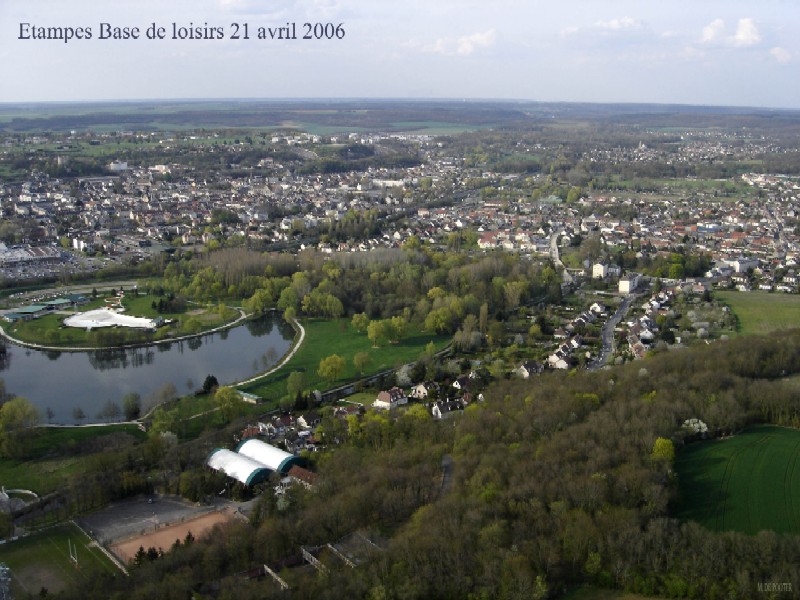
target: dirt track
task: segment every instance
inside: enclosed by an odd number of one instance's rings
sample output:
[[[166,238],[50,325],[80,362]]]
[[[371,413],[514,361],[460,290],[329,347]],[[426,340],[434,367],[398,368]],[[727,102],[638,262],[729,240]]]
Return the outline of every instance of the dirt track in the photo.
[[[147,549],[152,547],[166,551],[178,540],[184,540],[189,531],[195,538],[199,538],[216,524],[230,521],[233,517],[232,513],[223,511],[209,513],[187,521],[160,528],[144,535],[113,544],[109,548],[124,564],[128,564],[133,558],[140,547]]]

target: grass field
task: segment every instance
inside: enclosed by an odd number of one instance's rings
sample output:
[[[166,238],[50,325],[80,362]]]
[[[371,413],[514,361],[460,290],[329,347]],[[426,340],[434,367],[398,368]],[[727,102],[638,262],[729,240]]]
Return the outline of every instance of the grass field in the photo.
[[[18,598],[38,596],[42,588],[46,588],[50,594],[54,594],[69,586],[91,581],[102,574],[122,574],[117,568],[94,544],[80,529],[71,524],[65,524],[4,545],[0,546],[0,561],[5,563],[11,568],[12,582],[12,594]],[[69,557],[69,544],[75,544],[79,569],[75,568]]]
[[[302,322],[306,332],[306,339],[289,363],[268,377],[240,387],[244,391],[256,394],[267,400],[278,400],[287,393],[286,380],[289,374],[294,371],[304,372],[306,389],[328,389],[357,378],[358,374],[353,364],[353,356],[359,352],[369,352],[370,360],[366,370],[367,374],[379,372],[416,360],[432,340],[438,349],[443,348],[449,338],[428,334],[410,327],[408,336],[398,344],[387,344],[380,348],[373,348],[366,334],[357,333],[346,319],[341,320],[309,320]],[[345,359],[346,367],[335,382],[326,382],[316,374],[322,359],[333,354],[337,354]]]
[[[679,494],[674,516],[683,519],[696,521],[710,529],[720,531],[733,530],[754,534],[761,530],[773,530],[779,533],[800,534],[800,431],[770,426],[757,426],[749,429],[727,440],[717,440],[691,444],[677,455],[675,467],[679,482]]]
[[[790,328],[800,327],[800,296],[792,294],[777,294],[765,292],[742,292],[727,291],[723,292],[715,292],[715,297],[729,306],[736,316],[738,321],[738,333],[745,335],[757,335]]]

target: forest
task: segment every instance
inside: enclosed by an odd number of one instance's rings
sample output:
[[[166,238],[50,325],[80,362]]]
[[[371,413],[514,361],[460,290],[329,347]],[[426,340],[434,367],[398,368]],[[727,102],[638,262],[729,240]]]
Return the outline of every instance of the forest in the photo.
[[[486,389],[486,402],[470,405],[461,418],[434,422],[425,411],[410,410],[392,417],[375,414],[358,421],[323,422],[323,431],[339,440],[338,449],[320,456],[315,467],[320,480],[312,492],[294,487],[286,502],[278,503],[272,493],[261,494],[249,522],[229,525],[203,541],[181,544],[132,568],[131,576],[99,579],[86,589],[63,594],[64,598],[256,598],[287,597],[270,579],[249,579],[246,574],[261,563],[269,564],[292,584],[292,598],[554,598],[571,585],[583,583],[675,598],[753,598],[761,581],[798,581],[800,576],[800,536],[762,532],[754,536],[730,532],[717,533],[670,517],[677,487],[672,462],[675,453],[698,436],[680,426],[689,417],[706,421],[711,436],[731,435],[751,423],[771,423],[796,428],[800,422],[800,402],[791,377],[800,373],[800,332],[792,331],[761,338],[742,338],[703,347],[666,352],[609,371],[554,373],[529,380],[499,380]],[[359,531],[383,541],[367,560],[352,570],[342,565],[323,574],[296,567],[300,546],[320,546]],[[443,487],[442,460],[452,460],[452,482]]]

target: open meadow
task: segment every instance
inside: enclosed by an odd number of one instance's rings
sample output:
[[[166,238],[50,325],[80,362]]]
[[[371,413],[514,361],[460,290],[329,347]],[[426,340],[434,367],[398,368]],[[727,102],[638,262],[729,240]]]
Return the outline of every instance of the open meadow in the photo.
[[[743,292],[727,291],[725,292],[715,292],[715,297],[731,308],[737,318],[737,328],[739,333],[745,335],[754,335],[765,334],[778,330],[800,327],[800,296],[792,294],[779,294],[764,292]]]
[[[692,443],[678,453],[675,465],[679,486],[679,493],[674,515],[679,518],[696,521],[708,528],[717,531],[733,530],[751,534],[764,530],[795,534],[800,532],[800,431],[770,426],[756,426],[748,429],[728,439]]]

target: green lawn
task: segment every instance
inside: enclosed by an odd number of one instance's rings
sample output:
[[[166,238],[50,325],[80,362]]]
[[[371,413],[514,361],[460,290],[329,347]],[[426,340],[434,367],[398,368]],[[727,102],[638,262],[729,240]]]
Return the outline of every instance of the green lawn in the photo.
[[[12,584],[12,594],[17,598],[38,597],[42,587],[46,588],[50,594],[55,594],[67,587],[90,582],[102,574],[123,576],[115,565],[103,554],[79,528],[72,524],[65,524],[0,546],[0,562],[6,563],[11,568]],[[69,556],[69,546],[75,544],[79,568],[76,569]]]
[[[744,292],[727,291],[723,292],[715,292],[715,297],[729,306],[738,319],[738,329],[740,334],[747,335],[757,335],[790,328],[800,327],[800,295],[762,292]]]
[[[749,429],[727,440],[717,440],[691,444],[677,455],[675,467],[679,484],[679,494],[674,513],[677,518],[696,521],[710,529],[719,531],[734,530],[750,534],[766,529],[782,533],[800,534],[800,431],[770,426],[757,426]]]
[[[376,373],[386,369],[394,368],[417,359],[431,340],[438,350],[444,347],[449,339],[445,336],[438,336],[410,327],[407,337],[398,344],[387,344],[380,348],[373,348],[366,334],[356,332],[351,326],[349,320],[307,320],[302,322],[306,332],[306,339],[289,363],[268,377],[239,387],[244,391],[256,394],[269,401],[277,400],[286,394],[286,380],[289,374],[294,371],[304,372],[306,389],[328,389],[355,379],[359,376],[353,364],[353,356],[359,352],[367,352],[370,356],[370,362],[366,370],[367,374]],[[333,354],[337,354],[345,359],[346,367],[335,382],[324,381],[317,374],[320,361],[324,358]]]

